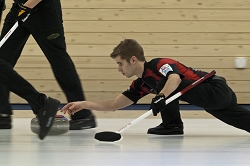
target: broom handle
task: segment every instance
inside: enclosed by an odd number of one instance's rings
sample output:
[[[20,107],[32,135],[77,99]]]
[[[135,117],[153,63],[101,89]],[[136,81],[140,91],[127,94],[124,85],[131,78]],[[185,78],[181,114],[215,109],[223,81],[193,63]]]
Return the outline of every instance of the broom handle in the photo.
[[[16,22],[12,27],[2,39],[0,42],[0,47],[2,47],[2,46],[11,35],[16,29],[19,25],[18,21],[16,21]],[[25,18],[24,17],[22,21],[25,22],[29,16],[31,14],[28,14]]]

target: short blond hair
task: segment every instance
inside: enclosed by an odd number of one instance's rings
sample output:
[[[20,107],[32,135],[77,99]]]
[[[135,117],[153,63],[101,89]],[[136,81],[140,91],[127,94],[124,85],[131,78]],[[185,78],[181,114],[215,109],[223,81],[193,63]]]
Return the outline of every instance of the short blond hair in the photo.
[[[144,54],[143,48],[142,47],[136,40],[132,39],[126,39],[122,41],[113,49],[113,51],[110,55],[110,57],[114,59],[115,58],[120,55],[121,59],[125,59],[129,64],[132,56],[134,56],[140,61],[146,61]]]

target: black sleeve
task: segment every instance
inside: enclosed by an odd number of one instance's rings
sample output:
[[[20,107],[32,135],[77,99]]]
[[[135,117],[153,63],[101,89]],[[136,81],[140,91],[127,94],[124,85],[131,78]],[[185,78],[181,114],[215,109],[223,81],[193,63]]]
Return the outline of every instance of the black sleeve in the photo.
[[[126,96],[128,98],[134,102],[135,105],[138,101],[140,99],[148,94],[149,93],[147,93],[143,91],[142,90],[141,88],[143,83],[142,82],[140,79],[136,79],[138,80],[133,81],[129,88],[125,91],[122,94]]]

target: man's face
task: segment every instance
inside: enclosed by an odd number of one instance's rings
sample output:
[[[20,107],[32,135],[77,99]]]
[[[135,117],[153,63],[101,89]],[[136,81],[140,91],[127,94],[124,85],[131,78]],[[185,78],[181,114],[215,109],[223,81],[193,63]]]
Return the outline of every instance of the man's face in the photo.
[[[115,58],[114,59],[118,65],[118,71],[122,73],[122,74],[128,78],[132,78],[130,77],[134,76],[135,65],[131,57],[130,63],[129,63],[125,60],[123,60],[119,57],[121,56],[118,56]]]

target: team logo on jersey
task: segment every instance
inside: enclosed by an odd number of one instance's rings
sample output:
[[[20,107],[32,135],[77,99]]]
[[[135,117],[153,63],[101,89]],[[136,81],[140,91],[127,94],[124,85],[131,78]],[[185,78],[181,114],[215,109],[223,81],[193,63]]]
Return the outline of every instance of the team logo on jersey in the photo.
[[[159,70],[159,72],[165,76],[166,76],[169,71],[173,71],[172,67],[168,64],[164,64]]]

